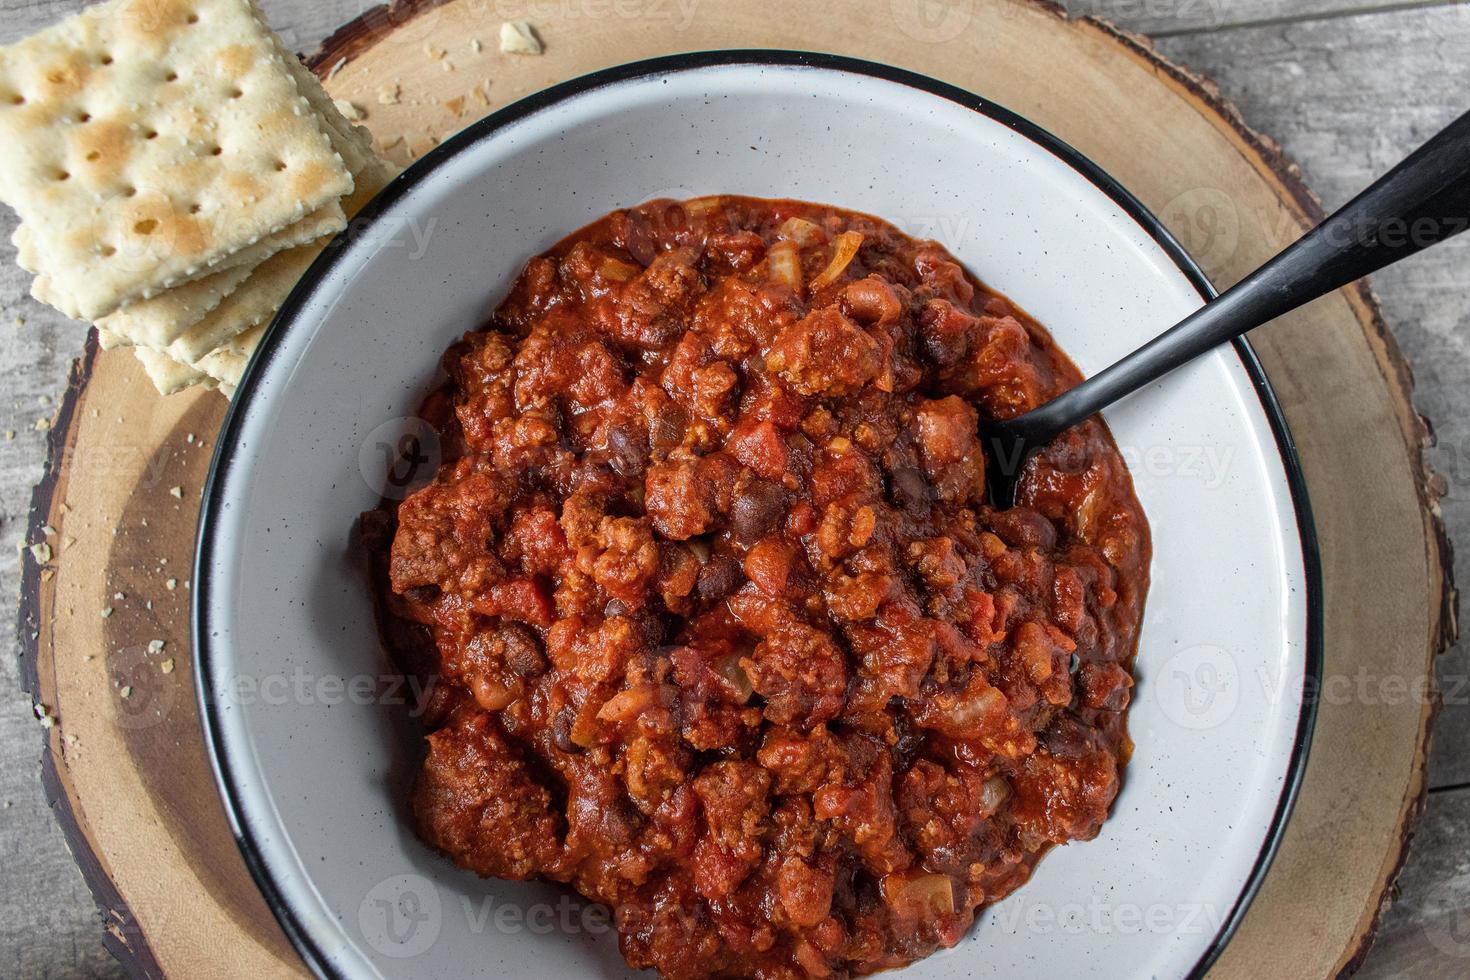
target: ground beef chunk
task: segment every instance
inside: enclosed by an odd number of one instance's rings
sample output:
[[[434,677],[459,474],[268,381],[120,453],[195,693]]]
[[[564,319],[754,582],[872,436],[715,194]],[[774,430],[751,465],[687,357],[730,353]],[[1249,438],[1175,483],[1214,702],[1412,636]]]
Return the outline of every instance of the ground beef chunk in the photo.
[[[516,750],[496,730],[493,720],[484,713],[461,715],[458,723],[440,729],[429,736],[429,753],[414,790],[413,806],[420,832],[428,842],[454,857],[461,865],[483,875],[516,879],[556,873],[562,852],[563,818],[553,809],[551,792],[537,782]]]

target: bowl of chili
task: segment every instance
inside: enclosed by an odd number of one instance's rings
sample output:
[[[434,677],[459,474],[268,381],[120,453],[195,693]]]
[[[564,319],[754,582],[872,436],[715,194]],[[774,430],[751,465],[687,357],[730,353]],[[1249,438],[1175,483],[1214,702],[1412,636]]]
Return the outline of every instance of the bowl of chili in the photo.
[[[1043,465],[1017,515],[986,511],[966,438],[987,415],[1016,411],[1115,358],[1199,305],[1210,286],[1154,217],[1077,152],[1005,109],[922,76],[830,56],[723,51],[638,63],[552,88],[474,124],[410,168],[311,271],[281,313],[231,408],[206,494],[196,571],[195,654],[209,748],[235,832],[269,904],[308,963],[323,976],[473,975],[488,961],[507,971],[622,974],[630,962],[672,975],[842,975],[902,964],[911,976],[1200,975],[1220,953],[1264,874],[1290,809],[1310,738],[1320,602],[1309,510],[1288,433],[1248,345],[1227,347],[1114,409]],[[578,685],[648,607],[659,611],[596,702]],[[795,763],[819,736],[840,742],[841,773],[805,786]],[[727,297],[719,316],[674,302],[691,282]],[[445,595],[458,591],[478,602],[456,631]],[[389,515],[363,559],[361,512]],[[645,720],[670,707],[678,731],[660,743]],[[999,694],[1029,706],[984,729]],[[615,924],[556,883],[616,907]],[[979,680],[985,647],[1007,651]]]

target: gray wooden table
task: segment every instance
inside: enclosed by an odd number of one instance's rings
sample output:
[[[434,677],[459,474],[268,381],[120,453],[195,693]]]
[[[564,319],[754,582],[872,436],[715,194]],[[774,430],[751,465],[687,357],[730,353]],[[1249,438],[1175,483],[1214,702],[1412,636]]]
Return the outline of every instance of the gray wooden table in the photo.
[[[1067,0],[1072,12],[1097,14],[1154,37],[1163,52],[1215,79],[1252,125],[1279,140],[1329,207],[1336,206],[1470,104],[1470,5],[1462,0]],[[37,777],[40,738],[29,700],[20,690],[14,637],[6,635],[9,656],[0,657],[0,977],[99,977],[121,973],[99,942],[100,920],[45,804]],[[1470,770],[1470,644],[1467,640],[1446,657],[1439,668],[1446,702],[1436,728],[1429,807],[1378,942],[1361,977],[1470,977]],[[1436,424],[1440,439],[1434,462],[1452,485],[1444,506],[1451,534],[1462,542],[1459,581],[1470,584],[1470,243],[1467,237],[1374,278],[1386,315],[1417,371],[1417,402]],[[32,301],[9,244],[0,245],[0,556],[0,623],[13,623],[20,575],[15,546],[23,533],[31,486],[41,473],[45,443],[37,422],[51,416],[70,363],[84,342],[82,328]],[[374,4],[369,0],[263,0],[272,23],[297,50],[309,49],[333,28]],[[0,44],[14,40],[83,6],[80,0],[0,0]],[[0,217],[0,239],[8,243],[15,219],[7,210]]]

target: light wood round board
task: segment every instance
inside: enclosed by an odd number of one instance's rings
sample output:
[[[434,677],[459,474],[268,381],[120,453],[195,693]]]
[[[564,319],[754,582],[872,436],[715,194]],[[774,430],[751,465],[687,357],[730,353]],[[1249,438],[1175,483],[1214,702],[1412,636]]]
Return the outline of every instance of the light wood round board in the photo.
[[[218,394],[197,392],[159,398],[126,352],[99,353],[93,340],[77,363],[51,438],[48,470],[33,499],[30,541],[52,528],[53,558],[44,568],[27,559],[20,625],[30,691],[59,723],[48,730],[42,770],[55,811],[106,917],[108,946],[137,976],[299,976],[305,970],[276,926],[236,849],[212,780],[197,718],[189,658],[190,563],[200,494],[226,404]],[[814,6],[771,0],[692,5],[671,0],[554,4],[500,0],[417,0],[371,11],[330,38],[309,61],[335,95],[359,105],[384,154],[402,164],[481,115],[556,82],[613,64],[679,51],[743,46],[823,50],[895,64],[959,85],[1028,116],[1092,157],[1162,217],[1220,287],[1230,284],[1299,234],[1321,211],[1291,166],[1203,81],[1164,61],[1144,41],[1092,20],[1072,21],[1042,0],[835,0]],[[1428,429],[1411,407],[1411,375],[1366,286],[1353,286],[1308,307],[1252,337],[1300,447],[1319,532],[1324,572],[1327,676],[1391,676],[1422,684],[1454,632],[1455,597],[1437,501],[1444,488],[1423,461]],[[1329,977],[1351,972],[1367,950],[1424,799],[1426,742],[1433,698],[1370,705],[1325,698],[1302,794],[1266,883],[1212,977]],[[496,44],[501,19],[531,18],[547,47],[540,57],[503,55]]]

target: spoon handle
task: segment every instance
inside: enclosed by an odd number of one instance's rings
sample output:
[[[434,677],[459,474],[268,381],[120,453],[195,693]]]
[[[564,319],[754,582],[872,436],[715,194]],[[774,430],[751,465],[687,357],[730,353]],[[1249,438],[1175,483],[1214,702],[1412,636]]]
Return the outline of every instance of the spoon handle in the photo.
[[[1470,113],[1466,113],[1333,215],[1232,288],[1160,336],[1068,392],[1009,423],[1026,432],[1032,445],[1043,442],[1203,353],[1340,287],[1470,228]]]

